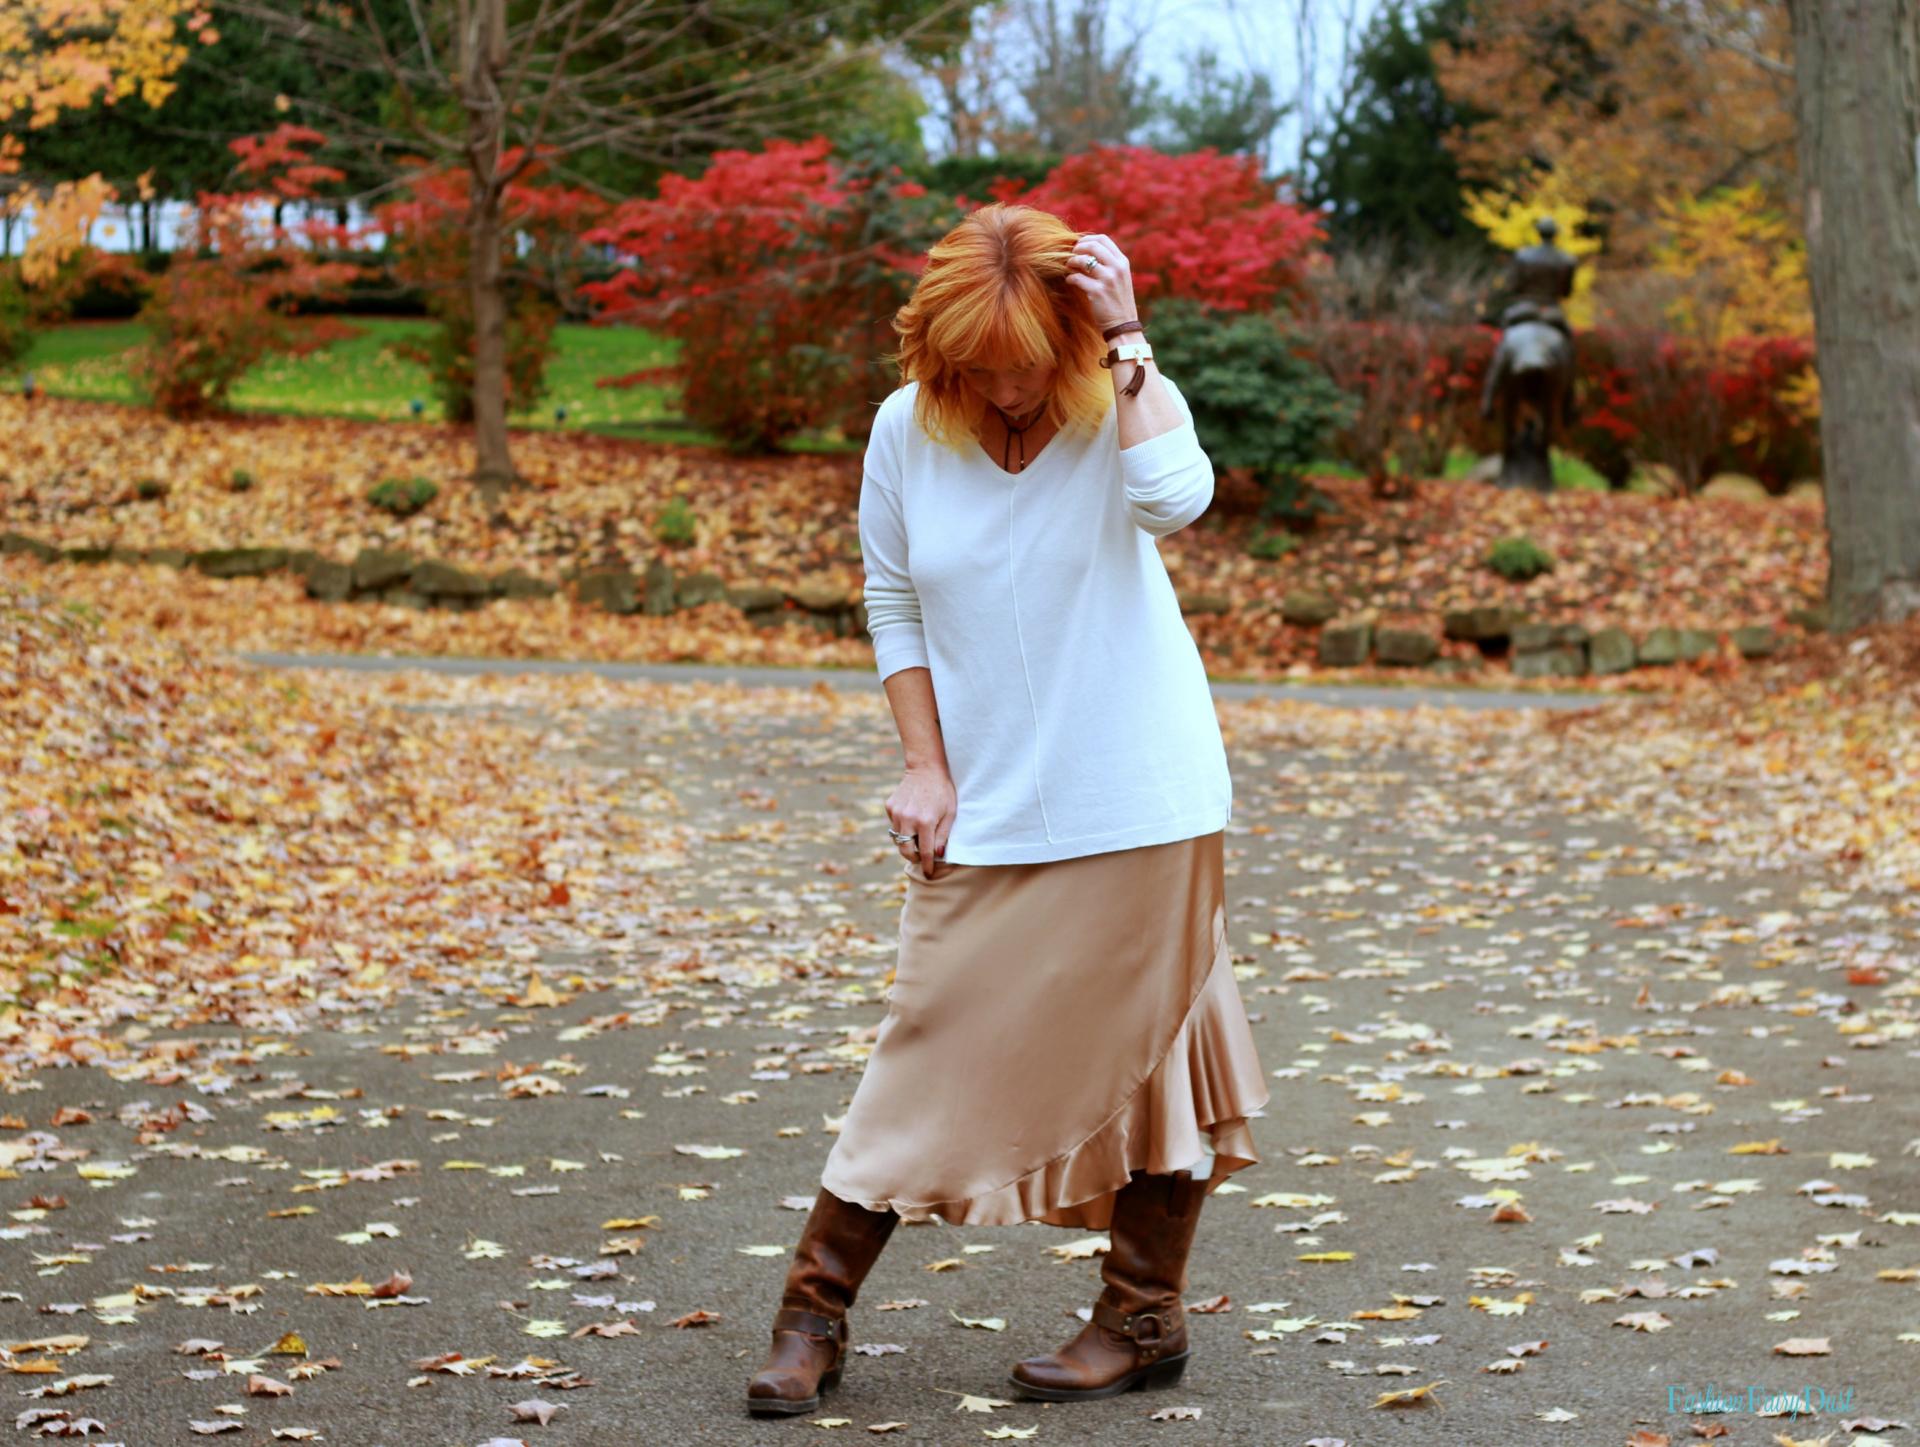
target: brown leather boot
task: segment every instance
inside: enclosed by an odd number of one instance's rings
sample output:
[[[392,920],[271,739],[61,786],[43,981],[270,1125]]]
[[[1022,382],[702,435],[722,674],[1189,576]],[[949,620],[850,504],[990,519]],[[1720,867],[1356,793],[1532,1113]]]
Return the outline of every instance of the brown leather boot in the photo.
[[[1054,1353],[1025,1359],[1011,1369],[1010,1380],[1025,1396],[1053,1401],[1085,1400],[1118,1394],[1137,1387],[1149,1390],[1171,1386],[1179,1380],[1190,1354],[1183,1296],[1187,1283],[1187,1258],[1208,1184],[1182,1171],[1169,1175],[1136,1172],[1116,1196],[1108,1253],[1102,1259],[1103,1290],[1093,1307],[1091,1320],[1072,1341]]]
[[[748,1409],[755,1415],[787,1415],[817,1410],[823,1392],[839,1384],[849,1339],[846,1312],[900,1217],[891,1209],[878,1213],[838,1198],[822,1187],[804,1226],[773,1323],[771,1352],[747,1389]]]

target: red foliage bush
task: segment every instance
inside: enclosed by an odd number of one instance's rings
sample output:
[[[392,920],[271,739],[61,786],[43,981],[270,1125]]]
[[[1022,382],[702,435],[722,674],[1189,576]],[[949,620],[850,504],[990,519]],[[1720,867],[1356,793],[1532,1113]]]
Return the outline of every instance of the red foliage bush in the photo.
[[[851,437],[866,434],[873,404],[895,384],[881,358],[894,344],[890,318],[910,294],[927,246],[960,217],[953,203],[902,177],[897,166],[837,163],[827,137],[802,142],[770,140],[762,151],[721,150],[699,177],[665,176],[657,197],[629,200],[585,239],[609,245],[632,264],[610,279],[580,288],[599,307],[599,320],[646,324],[679,339],[676,363],[601,381],[613,386],[678,380],[685,416],[743,449],[764,449],[807,428],[842,426]]]
[[[157,407],[171,415],[185,416],[223,408],[234,383],[268,353],[305,351],[348,333],[338,321],[298,316],[299,302],[340,294],[359,270],[353,263],[316,260],[310,247],[341,241],[340,227],[310,219],[290,228],[271,221],[276,203],[310,197],[319,184],[342,178],[340,172],[310,162],[310,148],[323,144],[324,136],[307,128],[283,124],[270,134],[232,141],[240,174],[256,178],[253,187],[229,193],[200,193],[189,244],[156,281],[139,315],[150,335],[133,368]]]
[[[1016,201],[1054,213],[1077,231],[1109,234],[1130,260],[1136,298],[1145,312],[1159,296],[1186,296],[1220,311],[1264,310],[1298,300],[1323,230],[1315,213],[1280,199],[1253,156],[1221,155],[1212,147],[1178,156],[1139,146],[1097,146],[1068,157],[1031,190],[1018,178],[1004,179],[989,188],[995,200]]]
[[[1578,335],[1576,349],[1582,388],[1580,420],[1568,445],[1611,481],[1624,481],[1636,463],[1656,463],[1672,468],[1682,489],[1691,492],[1718,470],[1749,474],[1777,492],[1796,479],[1819,471],[1818,426],[1786,402],[1791,387],[1810,373],[1815,362],[1811,340],[1791,338],[1735,339],[1715,353],[1668,333],[1602,328]]]
[[[894,347],[890,318],[910,294],[928,247],[978,203],[933,195],[883,162],[837,160],[824,136],[802,143],[773,141],[761,152],[725,151],[698,178],[664,177],[658,198],[630,201],[587,240],[607,242],[634,264],[611,281],[583,287],[608,320],[642,321],[680,339],[677,364],[607,380],[608,386],[678,379],[687,416],[741,446],[764,447],[807,428],[839,425],[851,436],[865,435],[873,404],[895,383],[881,356]],[[1278,199],[1252,160],[1205,151],[1177,157],[1138,147],[1104,147],[1067,159],[1030,191],[1017,179],[991,185],[992,198],[1050,209],[1079,230],[1108,233],[1128,254],[1143,315],[1158,296],[1191,297],[1224,312],[1267,309],[1298,295],[1320,231],[1313,214]]]
[[[1408,322],[1322,318],[1311,323],[1309,333],[1316,356],[1339,387],[1356,397],[1358,408],[1353,421],[1333,437],[1334,454],[1379,483],[1393,471],[1405,479],[1440,475],[1453,448],[1482,440],[1476,404],[1499,336],[1490,328],[1467,325],[1439,326]]]
[[[1616,486],[1624,485],[1636,466],[1650,463],[1672,467],[1683,490],[1692,491],[1718,470],[1751,474],[1776,491],[1819,470],[1817,429],[1785,399],[1814,366],[1810,341],[1778,338],[1736,340],[1714,355],[1669,333],[1599,328],[1576,334],[1576,399],[1564,447]],[[1360,400],[1359,416],[1335,440],[1335,454],[1376,479],[1386,476],[1390,458],[1403,476],[1437,476],[1454,446],[1494,452],[1501,445],[1496,429],[1477,417],[1480,392],[1499,336],[1493,328],[1331,319],[1312,323],[1315,354],[1337,383]]]
[[[1812,339],[1802,337],[1737,338],[1726,346],[1717,381],[1728,423],[1727,435],[1715,460],[1715,467],[1751,475],[1778,493],[1797,480],[1821,473],[1821,457],[1817,419],[1810,419],[1787,400],[1791,391],[1815,375],[1815,354]]]

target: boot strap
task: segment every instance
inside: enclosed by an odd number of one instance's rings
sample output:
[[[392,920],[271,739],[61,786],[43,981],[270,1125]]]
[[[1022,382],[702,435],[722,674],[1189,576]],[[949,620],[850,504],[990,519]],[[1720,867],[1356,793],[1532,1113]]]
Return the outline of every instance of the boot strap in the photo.
[[[1118,1334],[1131,1338],[1142,1357],[1150,1362],[1163,1351],[1172,1328],[1171,1313],[1165,1311],[1121,1312],[1104,1298],[1096,1300],[1091,1312],[1093,1322]],[[1142,1340],[1141,1330],[1150,1321],[1155,1329],[1149,1338]]]
[[[776,1311],[772,1327],[773,1331],[790,1330],[823,1337],[836,1342],[840,1339],[842,1320],[826,1316],[805,1309],[783,1306]]]

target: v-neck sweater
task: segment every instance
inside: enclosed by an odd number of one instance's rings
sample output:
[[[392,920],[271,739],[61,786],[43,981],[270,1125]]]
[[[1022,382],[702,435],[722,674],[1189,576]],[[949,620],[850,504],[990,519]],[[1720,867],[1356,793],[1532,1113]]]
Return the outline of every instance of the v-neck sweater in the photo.
[[[1111,408],[1094,434],[1076,428],[1057,433],[1018,474],[1001,469],[976,440],[960,452],[932,440],[913,415],[919,382],[908,383],[880,403],[865,454],[858,517],[867,623],[881,680],[906,667],[928,667],[957,805],[943,858],[954,864],[1011,864],[1054,860],[1173,841],[1222,829],[1231,818],[1232,783],[1208,680],[1158,549],[1158,540],[1198,519],[1213,498],[1214,473],[1178,388],[1161,375],[1183,418],[1175,428],[1123,449]]]

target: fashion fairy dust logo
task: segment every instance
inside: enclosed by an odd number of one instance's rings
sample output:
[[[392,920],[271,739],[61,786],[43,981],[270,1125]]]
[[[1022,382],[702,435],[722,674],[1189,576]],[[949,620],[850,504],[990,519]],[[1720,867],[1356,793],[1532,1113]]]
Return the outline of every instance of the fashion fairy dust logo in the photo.
[[[1796,1417],[1853,1411],[1855,1406],[1855,1388],[1831,1389],[1811,1385],[1794,1388],[1777,1388],[1752,1385],[1722,1389],[1711,1385],[1699,1390],[1672,1383],[1667,1388],[1668,1411],[1687,1414],[1750,1413],[1759,1415]]]

